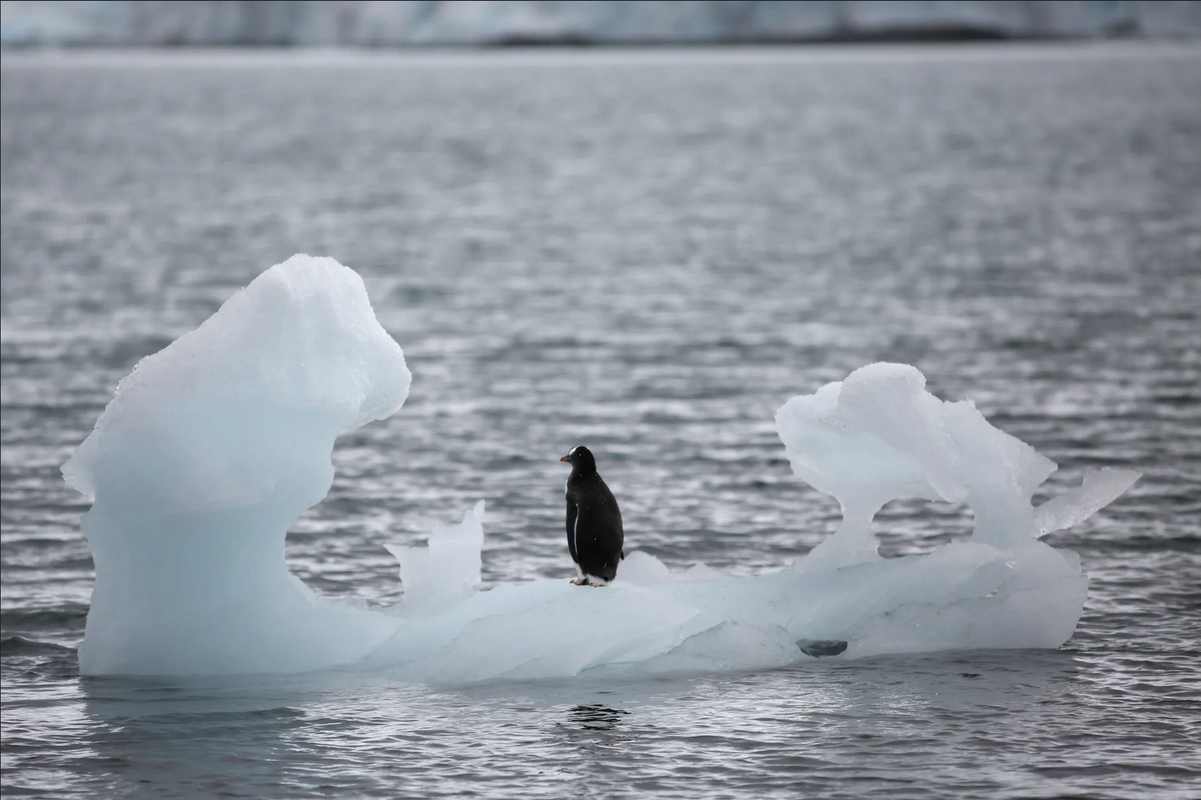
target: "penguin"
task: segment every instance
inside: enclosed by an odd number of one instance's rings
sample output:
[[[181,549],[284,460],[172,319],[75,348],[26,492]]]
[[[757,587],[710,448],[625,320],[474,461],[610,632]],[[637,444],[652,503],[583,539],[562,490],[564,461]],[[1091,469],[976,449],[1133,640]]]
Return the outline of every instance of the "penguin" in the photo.
[[[572,464],[572,470],[566,482],[566,531],[570,555],[575,563],[578,576],[572,583],[578,585],[605,586],[615,578],[619,561],[624,558],[622,518],[617,501],[597,471],[595,459],[590,450],[582,445],[574,448],[559,460]]]

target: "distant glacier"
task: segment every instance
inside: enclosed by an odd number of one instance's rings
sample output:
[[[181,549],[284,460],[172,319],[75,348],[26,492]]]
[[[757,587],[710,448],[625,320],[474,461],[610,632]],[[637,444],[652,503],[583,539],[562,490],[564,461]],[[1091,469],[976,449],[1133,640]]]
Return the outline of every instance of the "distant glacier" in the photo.
[[[1075,0],[1007,2],[882,2],[878,0],[746,1],[667,0],[601,2],[594,0],[517,0],[438,2],[423,0],[293,0],[284,2],[179,0],[46,1],[6,0],[0,3],[0,41],[6,46],[168,46],[172,45],[367,46],[549,44],[695,44],[998,38],[1195,38],[1201,35],[1201,2]]]

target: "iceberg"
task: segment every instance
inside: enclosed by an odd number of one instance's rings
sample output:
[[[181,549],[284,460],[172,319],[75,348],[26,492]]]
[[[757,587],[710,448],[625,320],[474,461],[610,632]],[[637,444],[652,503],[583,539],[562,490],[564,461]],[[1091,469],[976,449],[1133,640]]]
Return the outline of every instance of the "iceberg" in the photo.
[[[324,498],[333,480],[332,447],[339,432],[394,413],[406,399],[411,378],[400,347],[377,322],[360,276],[332,260],[297,256],[264,272],[198,328],[142,361],[124,378],[90,434],[62,469],[67,482],[95,499],[81,523],[95,562],[96,581],[80,654],[84,674],[301,671],[359,660],[391,634],[391,621],[374,613],[323,603],[285,568],[284,549],[286,531],[301,513]]]
[[[136,365],[62,472],[72,486],[95,497],[81,524],[95,559],[96,581],[79,660],[84,674],[205,674],[292,673],[333,668],[387,670],[406,680],[452,684],[594,675],[648,675],[776,668],[807,659],[975,648],[1056,648],[1072,635],[1087,597],[1087,579],[1076,556],[1039,541],[1044,534],[1080,523],[1123,493],[1140,475],[1132,470],[1104,469],[1086,475],[1083,485],[1034,508],[1032,495],[1057,467],[1030,446],[992,426],[969,401],[945,402],[926,391],[924,376],[913,366],[877,363],[782,405],[775,420],[796,476],[838,500],[844,515],[838,531],[786,569],[734,578],[702,565],[675,572],[646,552],[630,552],[612,586],[586,590],[552,579],[480,589],[485,503],[481,499],[458,524],[434,532],[425,546],[388,548],[397,557],[404,598],[394,609],[372,610],[318,596],[285,568],[284,539],[294,519],[325,496],[333,480],[332,449],[339,433],[396,413],[406,400],[411,379],[401,348],[378,324],[361,277],[332,259],[298,255],[264,272],[200,326]],[[920,555],[886,559],[878,555],[871,519],[888,502],[902,496],[969,505],[976,517],[972,535]]]

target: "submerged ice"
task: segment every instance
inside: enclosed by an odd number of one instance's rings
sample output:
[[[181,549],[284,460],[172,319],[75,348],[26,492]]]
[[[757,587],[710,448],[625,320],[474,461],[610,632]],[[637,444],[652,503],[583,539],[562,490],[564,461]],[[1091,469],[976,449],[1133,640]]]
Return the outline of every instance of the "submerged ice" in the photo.
[[[734,579],[701,565],[675,573],[647,553],[631,552],[612,586],[598,591],[547,579],[479,591],[485,503],[468,510],[460,524],[434,533],[425,546],[388,548],[398,559],[405,600],[388,612],[356,608],[318,597],[285,568],[283,541],[294,519],[325,496],[333,479],[332,448],[338,433],[393,414],[407,398],[410,377],[400,348],[377,322],[360,276],[331,259],[297,256],[264,272],[201,326],[137,365],[63,471],[71,485],[96,497],[82,524],[96,564],[96,582],[79,662],[84,673],[195,674],[302,671],[339,666],[392,670],[407,679],[442,682],[561,677],[587,672],[648,674],[777,667],[820,654],[840,657],[967,648],[1056,648],[1071,636],[1086,600],[1087,580],[1075,555],[1039,542],[1039,536],[1077,524],[1124,492],[1139,474],[1110,468],[1089,474],[1081,485],[1034,509],[1030,499],[1056,466],[1026,444],[992,426],[970,402],[945,402],[926,392],[924,376],[912,366],[876,363],[783,405],[776,414],[778,431],[797,477],[837,499],[844,515],[838,531],[787,570]],[[939,546],[926,556],[880,558],[871,519],[886,503],[901,496],[968,504],[976,519],[971,539]]]

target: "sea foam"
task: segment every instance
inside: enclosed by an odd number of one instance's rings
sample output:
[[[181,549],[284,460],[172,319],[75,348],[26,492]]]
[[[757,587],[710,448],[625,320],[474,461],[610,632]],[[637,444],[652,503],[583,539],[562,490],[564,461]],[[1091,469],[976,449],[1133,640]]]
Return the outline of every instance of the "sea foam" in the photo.
[[[1079,523],[1128,489],[1139,473],[1114,468],[1089,474],[1082,485],[1034,509],[1030,499],[1056,466],[1029,446],[990,425],[970,402],[945,403],[926,391],[922,373],[907,364],[873,364],[781,406],[775,419],[795,474],[840,502],[844,518],[837,532],[788,569],[736,579],[702,566],[675,573],[648,553],[630,552],[614,584],[600,591],[544,579],[479,591],[484,504],[467,511],[461,524],[435,533],[425,547],[394,547],[406,596],[398,608],[374,612],[318,597],[285,568],[284,539],[294,519],[325,496],[333,478],[331,454],[337,434],[396,412],[406,399],[411,378],[399,345],[378,325],[360,276],[333,260],[298,255],[264,272],[201,326],[137,365],[62,472],[73,486],[96,497],[81,524],[95,559],[96,581],[79,663],[86,674],[215,674],[305,671],[340,666],[390,670],[409,680],[454,683],[596,674],[650,674],[771,668],[810,658],[971,648],[1055,648],[1070,638],[1086,600],[1087,580],[1075,555],[1039,542],[1041,535]],[[871,519],[884,504],[899,496],[969,504],[977,521],[970,539],[939,546],[926,556],[879,558]]]

